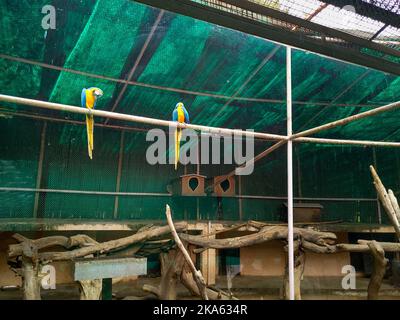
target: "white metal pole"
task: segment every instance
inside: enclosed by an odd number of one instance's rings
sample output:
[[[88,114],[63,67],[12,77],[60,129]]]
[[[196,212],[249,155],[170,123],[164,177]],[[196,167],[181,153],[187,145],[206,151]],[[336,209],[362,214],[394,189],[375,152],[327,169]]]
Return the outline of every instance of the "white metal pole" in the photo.
[[[293,145],[292,140],[289,139],[287,143],[287,173],[288,213],[288,264],[289,286],[289,299],[294,301],[294,254],[293,231],[293,153]],[[286,68],[287,78],[286,76],[287,84],[287,135],[289,138],[292,134],[292,88],[291,65],[291,48],[287,46]]]

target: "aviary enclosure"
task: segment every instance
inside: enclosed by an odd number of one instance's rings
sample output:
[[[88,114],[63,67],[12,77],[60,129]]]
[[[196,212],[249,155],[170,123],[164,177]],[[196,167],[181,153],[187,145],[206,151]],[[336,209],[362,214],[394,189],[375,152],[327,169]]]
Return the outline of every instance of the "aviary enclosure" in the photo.
[[[344,1],[291,0],[257,1],[125,0],[47,1],[1,1],[0,56],[0,299],[380,299],[400,298],[400,210],[397,199],[400,189],[399,116],[400,98],[400,8],[394,1],[355,1],[356,7],[344,8]],[[168,140],[176,139],[180,132],[190,129],[199,137],[208,134],[221,140],[214,146],[211,138],[204,146],[211,150],[207,155],[199,145],[182,142],[180,158],[190,144],[196,163],[149,163],[150,130],[157,128]],[[233,142],[240,132],[242,152],[253,155],[244,162],[211,160],[214,153],[234,154]],[[191,118],[174,119],[170,114],[182,102]],[[177,159],[174,142],[156,155]],[[255,165],[251,174],[238,175],[237,167]]]

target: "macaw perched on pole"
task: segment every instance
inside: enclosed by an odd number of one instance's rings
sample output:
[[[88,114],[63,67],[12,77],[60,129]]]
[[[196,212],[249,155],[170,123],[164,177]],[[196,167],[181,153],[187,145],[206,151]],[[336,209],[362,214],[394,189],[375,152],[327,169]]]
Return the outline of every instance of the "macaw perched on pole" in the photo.
[[[177,103],[174,110],[172,114],[172,120],[176,122],[190,124],[189,115],[183,103],[179,102],[180,103]],[[177,127],[175,133],[175,170],[177,170],[177,165],[179,161],[180,151],[180,144],[182,133],[182,129]]]
[[[95,109],[97,99],[103,95],[103,91],[96,87],[91,87],[87,89],[83,88],[81,95],[81,101],[82,107],[90,109]],[[87,136],[88,144],[88,150],[89,158],[92,159],[92,154],[94,147],[93,133],[94,129],[94,120],[93,115],[86,115]]]

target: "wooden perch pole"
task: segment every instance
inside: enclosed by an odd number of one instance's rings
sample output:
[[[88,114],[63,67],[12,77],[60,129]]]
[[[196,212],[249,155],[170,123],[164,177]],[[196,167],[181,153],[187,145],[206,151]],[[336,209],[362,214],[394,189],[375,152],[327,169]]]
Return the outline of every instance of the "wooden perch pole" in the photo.
[[[86,115],[92,115],[98,117],[109,118],[118,120],[122,120],[130,122],[143,123],[151,125],[169,127],[178,127],[184,129],[189,129],[221,135],[234,135],[245,136],[269,140],[284,140],[288,137],[281,135],[271,134],[251,131],[247,131],[239,129],[233,129],[213,127],[191,124],[187,124],[164,120],[146,117],[118,113],[106,111],[83,108],[74,106],[31,99],[7,95],[0,94],[0,101],[10,102],[13,103],[27,105],[35,107]]]
[[[389,196],[386,190],[377,173],[372,165],[370,165],[370,169],[378,196],[388,216],[391,223],[395,230],[398,239],[400,242],[400,227],[398,219],[397,221],[396,213]]]
[[[290,137],[290,139],[294,139],[300,137],[308,136],[324,130],[326,130],[345,125],[351,122],[356,121],[361,119],[379,114],[384,112],[391,111],[400,107],[400,101],[399,101],[379,107],[347,117],[342,119],[338,120],[300,132],[295,134]]]
[[[78,235],[71,236],[70,238],[62,236],[54,236],[46,237],[35,240],[30,240],[35,247],[39,250],[55,246],[60,246],[66,249],[69,249],[73,247],[81,247],[95,244],[98,243],[87,235]],[[10,258],[18,256],[22,254],[23,247],[21,243],[17,244],[13,244],[9,245],[8,256]],[[21,235],[16,234],[12,236],[17,240],[20,239]]]
[[[196,236],[185,234],[181,234],[179,235],[184,241],[206,248],[224,249],[245,247],[264,242],[274,240],[287,240],[288,227],[283,226],[268,226],[262,228],[260,231],[252,234],[239,237],[220,239],[206,239],[201,236]],[[294,228],[294,237],[295,239],[301,236],[305,240],[312,242],[318,245],[325,246],[334,243],[336,239],[336,235],[334,233],[326,232],[318,232],[313,230],[298,228]]]
[[[374,260],[373,270],[368,287],[368,300],[377,300],[378,298],[380,288],[385,274],[386,268],[388,261],[385,257],[385,253],[383,249],[378,242],[374,241],[367,242]]]
[[[196,268],[193,262],[190,257],[190,256],[178,235],[172,220],[171,211],[169,205],[166,205],[166,215],[169,227],[170,227],[171,232],[176,244],[181,251],[186,261],[189,266],[197,285],[200,292],[201,296],[204,300],[208,300],[208,298],[206,290],[206,284],[200,270],[196,270]]]

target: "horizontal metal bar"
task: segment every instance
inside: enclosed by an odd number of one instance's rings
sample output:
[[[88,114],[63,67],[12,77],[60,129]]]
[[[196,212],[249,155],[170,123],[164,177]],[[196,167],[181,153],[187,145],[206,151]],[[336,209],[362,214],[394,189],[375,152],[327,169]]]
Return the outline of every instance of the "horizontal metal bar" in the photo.
[[[131,122],[144,123],[152,125],[168,127],[176,127],[184,129],[190,129],[222,135],[226,134],[233,135],[251,137],[255,137],[267,140],[287,140],[287,136],[250,131],[246,131],[238,129],[230,129],[190,124],[178,123],[178,122],[163,120],[152,118],[112,112],[85,108],[62,104],[30,99],[12,96],[0,94],[0,101],[4,101],[19,104],[27,105],[35,107],[81,114],[127,121]]]
[[[178,88],[168,87],[156,85],[140,82],[134,81],[130,81],[92,73],[85,72],[53,65],[32,60],[8,55],[4,54],[0,54],[0,58],[3,59],[22,63],[32,65],[39,66],[43,68],[70,73],[93,78],[98,79],[135,86],[147,88],[163,91],[186,94],[190,95],[203,96],[220,99],[228,100],[232,97],[219,94],[195,91],[182,89]],[[264,102],[269,103],[282,102],[281,100],[269,99],[256,98],[244,97],[237,97],[233,100],[241,101]]]
[[[400,147],[400,142],[390,142],[378,141],[356,140],[334,139],[321,138],[303,137],[298,137],[300,138],[296,138],[292,141],[296,142],[311,143],[329,144],[336,145],[343,145],[366,146],[388,147],[392,147],[396,148]]]
[[[193,95],[204,96],[223,99],[229,100],[230,96],[221,95],[212,93],[201,92],[169,87],[155,85],[134,81],[129,81],[124,79],[120,79],[102,75],[71,69],[40,62],[18,57],[10,56],[11,55],[0,54],[0,58],[12,61],[20,62],[22,63],[39,66],[45,68],[59,71],[71,73],[83,76],[88,77],[105,80],[107,81],[121,83],[130,85],[160,90]],[[246,100],[253,101],[256,99],[248,98],[243,98],[237,97],[236,100]]]
[[[51,193],[74,194],[90,195],[125,196],[138,196],[171,197],[172,195],[168,193],[154,193],[146,192],[148,193],[132,192],[116,192],[98,191],[78,190],[56,189],[43,189],[29,188],[7,187],[0,187],[0,192],[36,192]],[[314,201],[367,201],[376,202],[376,198],[370,199],[372,198],[322,198],[300,197],[294,197],[295,200]],[[235,198],[252,199],[275,200],[285,200],[288,198],[284,196],[272,196],[250,195],[234,195],[232,196],[223,196],[226,198]],[[211,197],[217,197],[217,195],[211,195]]]
[[[163,91],[170,91],[193,95],[213,97],[213,98],[229,100],[231,96],[220,95],[216,94],[196,91],[152,85],[144,83],[124,80],[110,77],[105,77],[100,75],[74,70],[39,62],[27,59],[0,54],[0,58],[8,60],[15,61],[27,64],[40,66],[44,68],[53,69],[65,72],[80,74],[90,77],[97,78],[113,82],[124,83],[135,86],[141,86]],[[292,104],[301,105],[309,105],[310,107],[317,106],[324,106],[328,105],[334,107],[375,107],[383,103],[376,102],[379,104],[364,104],[334,103],[322,101],[298,101],[294,100]],[[242,101],[277,104],[286,104],[286,100],[278,99],[252,98],[250,97],[235,97],[234,101]]]
[[[57,189],[43,189],[29,188],[7,187],[0,187],[0,191],[13,192],[31,192],[52,193],[73,194],[98,195],[117,196],[115,195],[122,196],[146,196],[165,197],[169,197],[172,195],[168,193],[154,193],[132,192],[119,192],[97,191],[79,190]]]
[[[305,201],[325,201],[352,202],[356,201],[365,202],[376,202],[376,198],[342,198],[338,197],[334,198],[318,197],[294,197],[294,200]],[[287,197],[283,196],[267,196],[247,195],[244,195],[240,196],[232,196],[235,198],[251,199],[268,200],[287,200]]]

